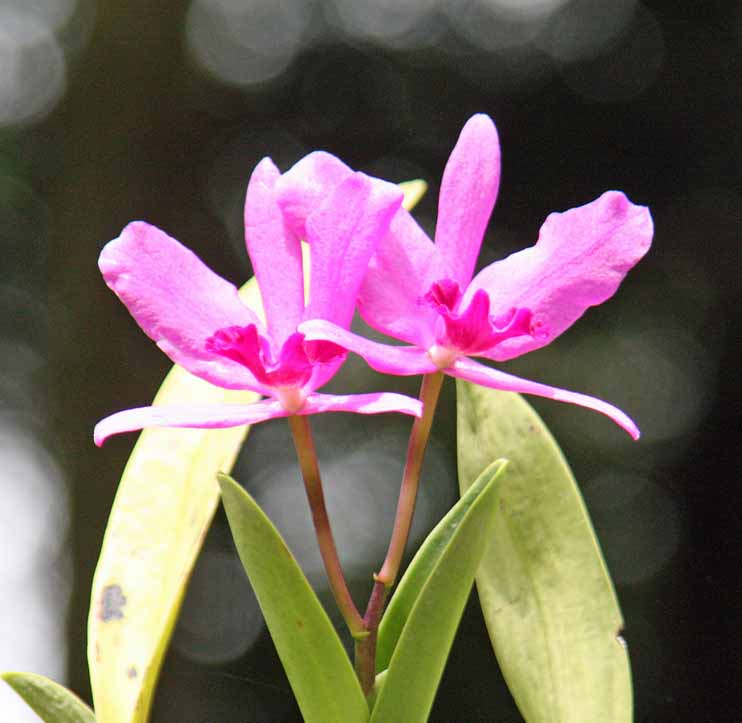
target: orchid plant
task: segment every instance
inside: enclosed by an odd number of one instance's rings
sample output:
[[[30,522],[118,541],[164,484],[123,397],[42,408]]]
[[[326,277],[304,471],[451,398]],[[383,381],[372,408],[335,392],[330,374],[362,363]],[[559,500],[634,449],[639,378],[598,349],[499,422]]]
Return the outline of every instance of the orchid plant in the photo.
[[[156,227],[138,220],[102,249],[99,265],[104,279],[144,331],[177,364],[172,388],[151,406],[120,411],[100,421],[93,434],[98,445],[111,435],[146,428],[123,477],[94,584],[90,621],[90,662],[96,713],[49,680],[11,673],[5,679],[48,721],[144,722],[177,608],[219,491],[242,559],[306,722],[426,722],[466,598],[476,577],[485,618],[501,668],[527,723],[631,720],[631,696],[626,653],[614,645],[621,614],[575,483],[545,425],[513,391],[571,403],[605,414],[637,440],[640,430],[625,413],[603,400],[517,377],[470,357],[502,362],[545,346],[571,326],[590,307],[606,301],[649,248],[653,231],[649,211],[612,190],[586,205],[547,217],[535,245],[473,273],[500,182],[500,145],[493,121],[480,113],[466,123],[448,161],[441,184],[434,243],[417,224],[400,187],[355,171],[329,153],[313,152],[282,174],[269,158],[259,162],[248,183],[245,205],[245,238],[259,293],[251,282],[242,292],[207,268],[193,253]],[[413,418],[393,532],[365,609],[358,607],[348,588],[326,507],[309,417],[323,412],[402,413]],[[353,667],[333,627],[281,537],[250,496],[227,475],[248,425],[285,416],[291,429],[329,585],[355,644]],[[413,517],[425,451],[445,375],[458,379],[460,500],[430,534],[398,582]],[[318,392],[339,370],[349,351],[359,355],[374,369],[385,374],[422,376],[419,400],[395,393],[329,395]],[[137,604],[143,580],[173,559],[179,572],[164,585],[161,614]],[[371,341],[350,329],[355,309],[369,325],[398,343]],[[207,503],[189,507],[185,478]],[[167,508],[170,532],[154,530],[154,520]],[[182,427],[206,430],[196,437],[161,436],[183,434]],[[573,578],[577,560],[585,580]],[[146,511],[131,503],[146,497]],[[160,482],[166,494],[151,491]]]

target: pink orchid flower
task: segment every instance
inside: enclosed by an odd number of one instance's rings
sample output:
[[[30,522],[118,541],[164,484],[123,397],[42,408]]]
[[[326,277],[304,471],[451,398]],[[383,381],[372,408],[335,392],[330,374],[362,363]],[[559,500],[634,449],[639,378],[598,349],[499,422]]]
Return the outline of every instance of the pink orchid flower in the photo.
[[[607,415],[636,439],[640,433],[634,422],[619,409],[599,399],[520,378],[472,360],[471,355],[502,362],[546,345],[571,326],[591,306],[602,303],[614,294],[627,272],[640,260],[650,246],[654,227],[648,209],[633,204],[620,192],[610,190],[589,204],[547,217],[535,245],[490,265],[473,277],[476,260],[498,191],[500,172],[500,150],[497,132],[491,118],[477,114],[467,122],[448,161],[441,186],[434,244],[404,209],[398,211],[372,259],[359,296],[359,311],[368,325],[411,346],[392,346],[369,341],[328,320],[311,320],[298,325],[307,338],[334,343],[362,356],[373,369],[398,376],[441,372],[491,388],[541,396],[586,407]],[[327,191],[343,181],[352,171],[334,156],[318,152],[306,157],[284,175],[278,185],[278,197],[292,234],[306,238],[305,220]]]
[[[315,392],[337,372],[348,352],[328,341],[306,341],[296,326],[303,320],[324,319],[342,329],[350,324],[360,286],[372,253],[401,203],[402,193],[396,186],[371,179],[360,173],[349,173],[306,219],[305,232],[310,246],[311,282],[306,306],[301,245],[297,237],[285,231],[283,218],[275,197],[275,185],[281,174],[269,158],[255,168],[248,185],[245,207],[246,243],[261,293],[267,325],[241,300],[235,287],[205,266],[193,253],[159,229],[144,222],[133,222],[101,252],[99,265],[106,283],[121,299],[139,325],[173,361],[195,375],[223,388],[254,390],[270,399],[243,405],[146,407],[121,411],[100,421],[93,436],[99,446],[112,434],[154,426],[218,428],[257,423],[272,418],[337,411],[371,414],[395,411],[420,417],[421,402],[402,395],[389,393],[336,396]]]

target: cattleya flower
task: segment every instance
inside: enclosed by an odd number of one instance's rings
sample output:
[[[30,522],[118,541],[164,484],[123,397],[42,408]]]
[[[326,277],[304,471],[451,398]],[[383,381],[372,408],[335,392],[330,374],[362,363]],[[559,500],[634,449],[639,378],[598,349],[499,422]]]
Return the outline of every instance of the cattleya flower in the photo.
[[[584,206],[548,216],[540,231],[537,244],[490,265],[473,277],[476,260],[498,191],[500,174],[500,149],[496,128],[489,117],[477,114],[467,122],[448,161],[441,184],[435,242],[431,241],[408,212],[400,208],[372,259],[359,296],[359,311],[366,322],[375,329],[410,345],[392,346],[370,341],[329,320],[311,320],[298,325],[305,338],[330,342],[361,355],[372,368],[384,373],[400,375],[424,374],[438,371],[492,388],[541,396],[580,405],[606,414],[636,439],[640,433],[633,421],[619,409],[599,399],[523,379],[471,360],[471,355],[502,362],[546,345],[571,326],[591,306],[600,304],[614,294],[627,272],[640,260],[650,246],[654,226],[647,208],[631,204],[622,192],[610,191]],[[301,160],[278,182],[278,199],[293,235],[308,238],[307,220],[324,195],[352,173],[339,159],[320,151]]]
[[[338,396],[315,392],[337,372],[348,352],[330,341],[308,341],[296,328],[302,320],[323,319],[343,329],[350,324],[360,286],[372,254],[401,203],[402,193],[396,186],[356,173],[347,174],[305,219],[304,234],[310,245],[311,281],[306,305],[300,240],[285,230],[283,217],[275,199],[275,185],[281,174],[269,158],[255,168],[248,185],[245,207],[246,242],[263,301],[266,324],[240,298],[235,287],[208,269],[193,253],[159,229],[144,222],[134,222],[104,248],[98,262],[107,285],[119,296],[139,325],[173,361],[195,375],[223,388],[255,390],[270,399],[244,405],[220,405],[209,407],[146,407],[122,411],[105,419],[96,426],[94,437],[98,446],[112,434],[154,426],[218,428],[257,423],[272,418],[342,410],[368,414],[396,411],[420,417],[422,403],[402,395],[387,393]]]

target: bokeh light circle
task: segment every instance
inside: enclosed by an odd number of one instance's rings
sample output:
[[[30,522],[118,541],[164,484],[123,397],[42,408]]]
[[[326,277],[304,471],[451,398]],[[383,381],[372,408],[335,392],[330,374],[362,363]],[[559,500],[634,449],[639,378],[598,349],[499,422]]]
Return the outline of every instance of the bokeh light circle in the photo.
[[[173,645],[181,655],[197,662],[209,664],[225,663],[238,658],[248,651],[264,630],[263,616],[240,561],[231,550],[206,547],[199,557],[190,581],[173,640]]]
[[[270,81],[285,71],[302,45],[312,18],[312,3],[301,0],[249,0],[243,3],[232,0],[193,0],[186,18],[186,37],[188,46],[196,62],[222,82],[245,87]]]
[[[66,88],[66,61],[62,50],[50,27],[41,16],[36,15],[26,9],[20,9],[9,6],[0,6],[0,125],[17,125],[36,121],[47,115],[61,98]]]
[[[637,4],[637,0],[573,0],[555,15],[542,41],[547,52],[560,62],[572,62],[591,58],[604,51],[607,46],[618,38],[628,26],[632,18]]]
[[[659,22],[649,10],[639,5],[628,27],[603,51],[586,61],[563,64],[560,69],[561,76],[574,92],[589,98],[603,102],[626,102],[643,92],[655,81],[664,61],[665,50],[663,33]]]
[[[681,546],[684,524],[678,505],[673,497],[645,475],[620,471],[606,471],[584,484],[584,494],[613,578],[617,584],[635,584],[647,581],[660,572],[671,560]]]

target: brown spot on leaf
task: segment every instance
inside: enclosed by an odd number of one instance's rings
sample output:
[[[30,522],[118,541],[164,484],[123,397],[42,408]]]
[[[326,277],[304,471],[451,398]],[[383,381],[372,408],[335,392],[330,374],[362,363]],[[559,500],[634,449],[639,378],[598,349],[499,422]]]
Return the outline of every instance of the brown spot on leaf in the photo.
[[[124,618],[124,614],[122,608],[126,605],[127,599],[119,585],[108,585],[103,590],[100,601],[99,617],[102,621],[107,622],[111,620]]]
[[[297,624],[300,629],[303,629],[304,625],[304,622],[301,620],[299,620],[298,619]]]

